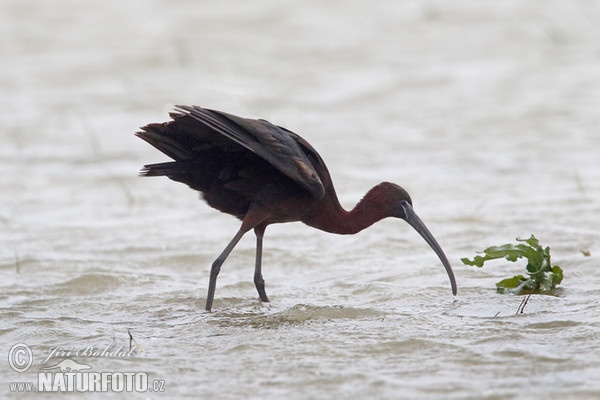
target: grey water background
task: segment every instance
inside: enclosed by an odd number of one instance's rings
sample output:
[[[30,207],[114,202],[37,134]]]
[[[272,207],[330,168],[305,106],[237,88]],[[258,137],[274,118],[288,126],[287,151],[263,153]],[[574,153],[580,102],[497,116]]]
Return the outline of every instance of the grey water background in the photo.
[[[2,272],[0,300],[0,393],[4,396],[42,398],[43,393],[10,394],[8,382],[34,381],[50,349],[129,348],[129,330],[140,347],[131,357],[73,357],[97,371],[146,372],[151,380],[165,380],[165,394],[143,393],[139,397],[330,399],[334,398],[577,399],[600,397],[599,229],[600,216],[600,1],[327,1],[102,1],[0,1],[0,268]],[[254,238],[248,234],[231,255],[219,276],[214,313],[202,311],[210,264],[238,228],[238,220],[209,208],[188,187],[165,179],[137,178],[140,165],[167,159],[132,134],[145,123],[165,121],[174,104],[196,104],[281,124],[308,139],[326,160],[342,203],[350,209],[371,186],[385,180],[401,184],[412,194],[415,208],[447,253],[457,275],[459,294],[453,298],[443,267],[421,238],[401,220],[386,220],[355,236],[333,236],[296,223],[269,227],[265,240],[264,273],[272,303],[260,304],[253,286]],[[515,316],[521,297],[495,293],[496,281],[523,271],[524,265],[500,261],[480,269],[464,266],[459,259],[533,233],[552,250],[553,261],[565,270],[562,288],[550,296],[532,296],[523,313]],[[16,342],[31,346],[35,364],[25,374],[12,371],[5,357]],[[91,397],[108,398],[117,393],[102,393]]]

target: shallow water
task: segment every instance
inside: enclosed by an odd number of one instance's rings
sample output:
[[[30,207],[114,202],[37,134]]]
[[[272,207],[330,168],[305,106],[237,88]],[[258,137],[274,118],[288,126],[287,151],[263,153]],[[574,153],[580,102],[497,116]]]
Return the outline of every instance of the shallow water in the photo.
[[[60,2],[9,1],[0,3],[0,107],[0,152],[3,168],[0,184],[0,266],[2,273],[0,336],[5,357],[13,344],[26,343],[33,352],[34,366],[20,374],[1,361],[2,395],[27,397],[10,391],[9,382],[37,382],[39,369],[67,357],[57,356],[40,365],[55,347],[68,350],[130,348],[129,330],[135,341],[130,357],[71,357],[97,371],[145,372],[151,381],[162,380],[169,397],[326,399],[331,398],[598,398],[600,394],[600,332],[598,255],[600,234],[600,131],[600,2],[452,2],[305,2],[284,6],[274,1],[201,3],[188,1]],[[202,312],[210,264],[238,228],[237,220],[208,208],[188,187],[163,179],[141,179],[136,176],[139,166],[166,158],[132,135],[142,124],[163,121],[174,104],[197,104],[250,117],[265,118],[298,132],[313,144],[327,162],[343,205],[349,208],[372,186],[383,180],[398,182],[412,194],[416,210],[446,251],[457,276],[460,294],[453,298],[443,267],[421,238],[401,221],[383,221],[356,236],[333,236],[295,223],[269,227],[265,240],[264,273],[272,303],[259,303],[252,282],[254,238],[245,237],[224,265],[219,278],[213,314]],[[551,296],[532,296],[522,314],[515,314],[522,298],[495,293],[494,282],[521,271],[522,266],[500,261],[482,269],[463,266],[459,258],[533,233],[552,249],[553,261],[566,271],[562,286]],[[98,393],[100,399],[117,393]]]

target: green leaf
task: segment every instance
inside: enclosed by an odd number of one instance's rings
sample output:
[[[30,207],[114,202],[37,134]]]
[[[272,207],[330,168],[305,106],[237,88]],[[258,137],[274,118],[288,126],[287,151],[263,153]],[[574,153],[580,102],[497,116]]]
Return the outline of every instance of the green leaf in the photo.
[[[528,280],[528,278],[526,278],[522,275],[516,275],[511,278],[507,278],[497,283],[496,282],[496,287],[499,288],[508,289],[512,289],[516,288],[523,282]]]
[[[525,242],[531,246],[533,248],[540,248],[539,242],[537,238],[533,235],[531,235],[529,239],[525,239],[517,238],[516,240],[518,241]]]
[[[554,286],[555,286],[561,283],[563,279],[563,273],[562,269],[558,266],[553,266],[552,269],[552,278]]]
[[[542,248],[539,243],[538,239],[532,234],[528,239],[517,238],[518,244],[507,244],[489,247],[483,251],[483,255],[476,256],[471,260],[467,258],[460,258],[464,264],[472,266],[483,267],[484,263],[491,260],[503,258],[509,261],[514,262],[521,258],[527,259],[526,269],[528,277],[521,275],[516,275],[511,278],[504,279],[496,284],[498,291],[504,293],[508,291],[518,294],[537,292],[546,292],[554,288],[563,281],[563,273],[561,268],[557,266],[551,267],[550,256],[550,247]]]

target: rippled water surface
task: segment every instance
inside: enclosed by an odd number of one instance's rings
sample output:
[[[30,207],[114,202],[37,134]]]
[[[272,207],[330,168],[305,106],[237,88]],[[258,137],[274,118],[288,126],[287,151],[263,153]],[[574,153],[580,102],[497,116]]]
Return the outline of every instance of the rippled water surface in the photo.
[[[145,372],[151,381],[164,380],[164,394],[145,392],[140,397],[332,399],[466,398],[600,398],[600,351],[599,273],[600,234],[600,1],[409,2],[309,1],[290,4],[267,0],[249,2],[135,1],[126,2],[24,1],[0,2],[0,158],[0,267],[2,271],[0,302],[1,396],[40,398],[42,393],[11,394],[9,382],[37,382],[39,369],[69,357],[57,354],[41,365],[57,346],[64,350],[133,348],[130,356],[70,357],[95,371]],[[355,236],[334,236],[295,223],[268,228],[263,263],[271,303],[260,304],[253,285],[254,237],[245,237],[224,265],[219,278],[213,314],[203,312],[209,266],[238,228],[238,220],[209,208],[189,188],[166,179],[137,178],[139,166],[167,158],[132,135],[141,124],[164,121],[174,104],[197,104],[249,117],[264,118],[298,132],[313,144],[327,162],[343,205],[350,209],[372,185],[385,180],[399,183],[411,193],[415,208],[445,250],[456,272],[460,293],[453,298],[443,267],[421,238],[403,221],[383,221]],[[552,249],[553,261],[566,271],[562,286],[552,295],[532,296],[522,314],[516,314],[521,297],[496,294],[494,283],[519,272],[524,266],[500,261],[482,269],[463,266],[459,258],[533,233]],[[33,366],[21,374],[10,368],[7,359],[11,346],[26,343],[33,352]]]

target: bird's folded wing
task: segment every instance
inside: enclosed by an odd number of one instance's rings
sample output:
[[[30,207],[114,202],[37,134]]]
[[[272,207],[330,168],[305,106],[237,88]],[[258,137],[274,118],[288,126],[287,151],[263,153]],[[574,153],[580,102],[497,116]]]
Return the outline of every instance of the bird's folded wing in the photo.
[[[265,120],[246,119],[222,112],[193,106],[176,106],[176,110],[181,112],[248,149],[267,161],[277,169],[304,187],[316,198],[322,198],[325,192],[325,188],[316,170],[294,137],[285,130]]]

